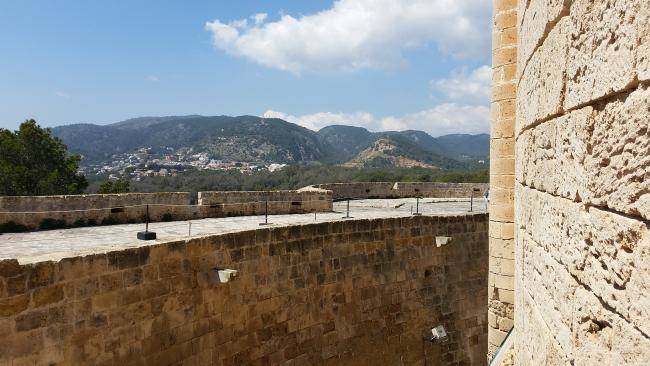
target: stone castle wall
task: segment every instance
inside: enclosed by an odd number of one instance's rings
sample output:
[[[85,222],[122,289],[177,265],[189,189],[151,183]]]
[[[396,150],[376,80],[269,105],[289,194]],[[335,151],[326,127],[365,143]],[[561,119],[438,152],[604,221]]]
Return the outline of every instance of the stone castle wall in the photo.
[[[287,191],[259,192],[199,192],[199,205],[190,205],[190,194],[186,192],[156,193],[93,194],[85,195],[45,196],[0,196],[0,225],[10,223],[32,229],[44,228],[44,220],[49,220],[49,228],[62,227],[144,222],[147,214],[147,204],[150,221],[171,221],[233,216],[240,216],[264,214],[266,209],[265,200],[269,199],[268,214],[284,214],[332,211],[332,193],[324,190],[314,190],[310,192]]]
[[[149,205],[149,216],[152,221],[161,221],[168,215],[181,220],[192,218],[193,214],[188,208],[190,197],[189,192],[162,192],[158,193],[91,194],[85,195],[33,196],[0,196],[0,224],[11,223],[24,226],[30,229],[38,229],[46,219],[61,221],[58,225],[64,224],[68,226],[100,225],[104,223],[112,223],[143,222],[146,216],[146,205]]]
[[[0,196],[0,211],[45,211],[68,210],[80,210],[99,207],[121,207],[142,204],[161,204],[184,205],[188,204],[190,200],[190,196],[188,192],[161,192],[159,193],[137,193],[103,194],[67,195],[45,196]]]
[[[514,200],[515,140],[514,136],[515,126],[515,100],[517,87],[515,77],[517,65],[517,30],[516,23],[517,17],[516,0],[494,0],[494,16],[492,38],[493,51],[492,56],[493,78],[492,83],[490,163],[490,203],[489,207],[490,219],[490,261],[488,299],[489,342],[487,359],[491,359],[495,351],[513,327],[515,271],[514,256]]]
[[[650,8],[644,0],[562,1],[519,0],[516,24],[519,29],[517,62],[515,202],[516,226],[515,360],[517,364],[632,365],[647,364],[650,359],[650,234],[648,228],[650,216]]]
[[[456,183],[434,182],[362,182],[358,183],[337,183],[319,184],[305,188],[317,188],[333,191],[333,199],[373,199],[421,197],[432,198],[460,198],[481,197],[490,186],[486,183]],[[473,192],[474,189],[478,189],[478,192]]]
[[[224,216],[262,215],[268,210],[269,214],[288,214],[332,211],[332,191],[315,189],[310,191],[236,191],[198,192],[198,204],[204,206],[209,211],[209,206],[215,206],[211,208],[218,210]]]
[[[262,365],[279,364],[316,365],[421,364],[426,356],[427,365],[483,364],[487,341],[487,214],[445,217],[414,217],[348,221],[273,228],[212,236],[50,262],[20,265],[14,260],[0,261],[0,364],[73,365]],[[427,328],[442,324],[450,334],[448,343],[433,344],[422,341]],[[229,283],[214,282],[214,268],[238,269],[238,276]],[[452,237],[452,241],[442,246],[436,245],[436,236]]]

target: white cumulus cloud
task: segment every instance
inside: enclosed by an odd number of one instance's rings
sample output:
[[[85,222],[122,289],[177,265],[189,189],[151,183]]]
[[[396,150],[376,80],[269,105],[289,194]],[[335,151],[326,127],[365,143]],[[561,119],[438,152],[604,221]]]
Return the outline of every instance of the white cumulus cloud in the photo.
[[[57,91],[53,94],[56,96],[60,98],[68,99],[72,96],[71,95],[63,91]]]
[[[371,131],[404,130],[413,129],[425,131],[434,136],[456,133],[476,134],[489,132],[489,107],[481,105],[459,105],[455,103],[444,103],[429,109],[399,116],[389,116],[379,117],[367,112],[341,113],[324,112],[297,116],[277,111],[269,110],[262,115],[266,118],[280,118],[313,130],[317,130],[326,126],[338,124],[363,127]]]
[[[464,70],[453,72],[451,76],[452,77],[431,81],[431,85],[433,89],[443,94],[447,100],[468,104],[482,104],[487,105],[490,100],[491,91],[492,71],[490,66],[484,65],[475,69],[468,73]]]
[[[264,22],[267,17],[267,14],[265,13],[259,13],[255,14],[250,17],[254,22],[257,26],[258,25]]]
[[[326,126],[333,125],[346,125],[364,127],[370,130],[379,130],[381,127],[378,120],[371,114],[366,112],[345,113],[339,112],[322,112],[297,116],[273,110],[268,110],[263,115],[264,118],[279,118],[316,131]]]
[[[352,113],[334,112],[322,112],[297,116],[272,110],[268,110],[262,115],[266,118],[280,118],[313,130],[317,130],[329,125],[339,124],[362,127],[366,128],[371,131],[402,130],[412,129],[425,131],[434,136],[457,133],[477,134],[482,133],[489,133],[489,121],[490,115],[489,104],[491,89],[491,80],[492,72],[490,66],[484,65],[468,72],[466,70],[454,71],[449,77],[430,81],[432,88],[441,94],[443,102],[428,109],[398,116],[385,116],[379,117],[367,112],[360,111]]]
[[[444,103],[429,109],[397,117],[386,117],[382,119],[382,124],[388,129],[402,130],[411,129],[421,130],[427,132],[433,136],[439,136],[449,134],[459,133],[476,134],[489,132],[489,107],[481,105],[461,105],[454,103]]]
[[[284,14],[276,21],[267,21],[266,14],[252,14],[253,25],[244,19],[223,22],[217,19],[206,23],[205,28],[211,32],[214,46],[232,55],[245,58],[262,65],[299,74],[305,71],[329,71],[352,70],[364,68],[392,68],[403,63],[405,50],[428,44],[436,44],[443,53],[459,57],[467,57],[489,53],[490,39],[491,1],[485,0],[336,0],[331,8],[313,14],[296,17]]]

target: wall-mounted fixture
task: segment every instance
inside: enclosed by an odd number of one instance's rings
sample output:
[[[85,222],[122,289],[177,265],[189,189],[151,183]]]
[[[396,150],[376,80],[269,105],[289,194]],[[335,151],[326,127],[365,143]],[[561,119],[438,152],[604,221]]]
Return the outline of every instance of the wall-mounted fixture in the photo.
[[[440,343],[438,344],[446,343],[449,339],[448,335],[445,329],[442,325],[439,325],[430,329],[431,333],[429,336],[428,340],[433,343]]]
[[[201,272],[197,273],[197,280],[200,287],[210,287],[218,285],[222,283],[227,283],[233,280],[237,277],[238,271],[231,269],[214,268],[205,272]]]
[[[217,270],[220,282],[222,283],[226,283],[236,278],[238,273],[238,271],[237,270],[229,269],[219,269],[221,270]]]
[[[155,240],[156,238],[156,233],[148,230],[149,220],[150,220],[149,213],[149,206],[147,203],[146,208],[146,216],[145,218],[146,222],[145,231],[143,231],[137,232],[137,239],[140,240]]]
[[[420,196],[416,197],[416,212],[414,213],[412,213],[412,215],[417,216],[421,216],[422,214],[423,213],[419,212],[419,202]],[[416,188],[416,192],[418,191]]]
[[[444,236],[436,236],[435,238],[436,246],[439,247],[449,244],[453,239],[452,237]]]

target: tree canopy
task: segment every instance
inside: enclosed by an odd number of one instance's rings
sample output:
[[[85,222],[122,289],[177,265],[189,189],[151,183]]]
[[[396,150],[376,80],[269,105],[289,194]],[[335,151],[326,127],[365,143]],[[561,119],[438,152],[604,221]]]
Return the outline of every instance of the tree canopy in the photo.
[[[331,165],[311,164],[309,165],[291,165],[279,170],[272,172],[265,170],[249,174],[243,174],[236,170],[224,171],[196,170],[180,173],[176,176],[154,177],[147,177],[139,181],[131,181],[130,190],[134,192],[188,191],[194,192],[216,190],[257,190],[296,189],[312,184],[342,182],[458,182],[481,183],[490,181],[488,169],[471,171],[445,171],[423,168],[351,168]],[[91,186],[87,192],[95,192],[106,177],[91,177]]]
[[[5,129],[0,129],[0,195],[40,195],[77,194],[82,192],[88,184],[84,176],[78,173],[80,155],[69,155],[65,144],[59,139],[52,135],[49,129],[41,128],[35,120],[31,119],[22,123],[17,131],[12,131]]]
[[[106,181],[100,185],[97,193],[103,194],[120,193],[126,193],[130,191],[130,181],[125,179],[120,179],[114,181],[110,180]]]

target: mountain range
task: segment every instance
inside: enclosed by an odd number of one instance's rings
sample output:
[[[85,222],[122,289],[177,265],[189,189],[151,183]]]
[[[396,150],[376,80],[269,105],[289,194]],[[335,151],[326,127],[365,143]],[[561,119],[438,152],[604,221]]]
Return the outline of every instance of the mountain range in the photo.
[[[62,139],[71,152],[82,155],[85,163],[97,163],[111,160],[113,155],[131,152],[144,147],[150,147],[154,153],[162,153],[168,148],[190,148],[198,152],[207,152],[213,159],[256,162],[291,163],[313,161],[366,167],[403,166],[418,166],[445,169],[465,169],[478,166],[479,159],[487,161],[489,154],[489,134],[471,135],[460,134],[443,136],[435,138],[424,132],[415,130],[378,132],[371,132],[364,128],[340,125],[328,126],[316,132],[281,119],[250,116],[189,116],[144,117],[131,119],[109,125],[79,124],[66,125],[52,128],[53,134]]]

